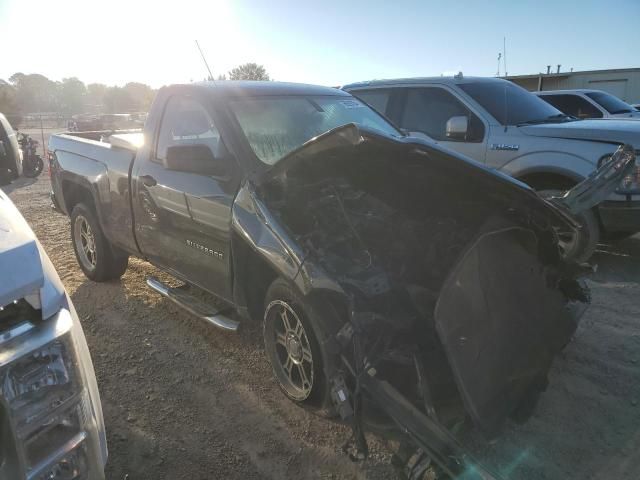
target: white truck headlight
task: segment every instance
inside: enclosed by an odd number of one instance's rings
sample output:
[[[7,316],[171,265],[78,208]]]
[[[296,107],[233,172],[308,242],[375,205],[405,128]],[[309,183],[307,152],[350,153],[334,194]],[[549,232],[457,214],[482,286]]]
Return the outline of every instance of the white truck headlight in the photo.
[[[12,420],[15,442],[26,478],[30,480],[79,480],[101,476],[106,456],[106,448],[101,408],[94,398],[97,394],[97,388],[87,378],[93,378],[93,371],[82,331],[72,311],[63,308],[54,317],[39,324],[33,324],[30,330],[6,342],[0,350],[0,390],[8,415]],[[25,353],[25,342],[29,347]]]
[[[636,164],[634,169],[631,174],[624,177],[621,183],[618,193],[640,193],[640,167],[636,159]]]
[[[618,189],[616,189],[616,193],[624,195],[627,194],[640,194],[640,165],[637,159],[638,155],[640,155],[640,151],[635,151],[636,159],[635,166],[631,173],[623,178]],[[598,167],[612,159],[612,155],[605,155],[598,160]]]

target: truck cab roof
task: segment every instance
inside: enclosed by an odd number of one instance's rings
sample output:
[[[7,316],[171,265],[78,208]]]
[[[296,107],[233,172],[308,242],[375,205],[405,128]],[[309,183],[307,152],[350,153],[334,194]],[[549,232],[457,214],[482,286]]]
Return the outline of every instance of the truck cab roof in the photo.
[[[347,92],[331,87],[285,82],[263,81],[233,81],[226,80],[222,81],[209,81],[199,82],[188,85],[209,89],[213,94],[227,97],[240,96],[280,96],[285,95],[289,96],[293,95],[306,96],[350,96]],[[175,88],[173,86],[165,88]]]
[[[602,90],[592,89],[563,89],[561,90],[547,90],[532,92],[538,95],[550,95],[561,94],[590,93],[597,93],[602,92]]]
[[[454,76],[428,77],[405,78],[399,79],[387,79],[373,80],[353,83],[342,86],[342,89],[346,90],[375,87],[388,87],[414,85],[443,84],[448,85],[456,85],[472,83],[500,83],[507,82],[507,80],[489,77],[467,77],[460,75]]]

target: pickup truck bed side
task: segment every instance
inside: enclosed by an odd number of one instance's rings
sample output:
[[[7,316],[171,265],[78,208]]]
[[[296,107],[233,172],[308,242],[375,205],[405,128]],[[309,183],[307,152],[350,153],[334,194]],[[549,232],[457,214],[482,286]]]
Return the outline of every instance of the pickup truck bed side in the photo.
[[[137,152],[128,149],[117,147],[105,142],[71,133],[51,136],[50,148],[56,157],[52,164],[52,190],[58,206],[65,214],[69,215],[73,206],[81,199],[85,199],[89,196],[97,214],[102,230],[110,243],[130,253],[139,252],[134,236],[130,194],[130,173]]]

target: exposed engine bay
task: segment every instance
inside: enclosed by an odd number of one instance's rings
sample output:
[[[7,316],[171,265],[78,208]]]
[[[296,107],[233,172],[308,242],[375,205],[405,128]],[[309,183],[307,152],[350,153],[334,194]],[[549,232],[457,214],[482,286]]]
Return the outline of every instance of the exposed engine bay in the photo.
[[[425,427],[431,436],[449,438],[440,452],[431,449],[434,439],[415,442],[432,457],[446,463],[454,441],[443,427],[451,428],[468,417],[488,437],[495,437],[508,416],[529,414],[538,395],[546,387],[546,377],[554,356],[566,345],[578,324],[574,306],[588,303],[588,292],[575,280],[575,271],[561,259],[552,223],[564,221],[529,190],[451,159],[445,154],[366,139],[354,147],[327,148],[301,154],[260,186],[260,194],[269,208],[305,252],[305,261],[318,265],[344,289],[350,318],[335,335],[343,363],[333,372],[336,389],[348,390],[352,399],[348,405],[340,405],[340,395],[336,396],[336,408],[343,417],[354,417],[356,450],[367,452],[360,430],[362,397],[387,414],[397,424],[406,430],[407,414],[413,424],[435,422]],[[413,432],[413,440],[425,433]]]

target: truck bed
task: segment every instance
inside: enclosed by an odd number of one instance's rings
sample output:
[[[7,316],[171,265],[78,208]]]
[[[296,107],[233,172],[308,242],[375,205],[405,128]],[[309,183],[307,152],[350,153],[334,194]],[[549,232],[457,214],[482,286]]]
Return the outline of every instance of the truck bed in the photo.
[[[140,130],[119,131],[68,132],[51,136],[49,142],[49,150],[53,155],[51,162],[51,173],[52,195],[55,204],[68,216],[72,213],[67,206],[68,196],[84,195],[85,201],[91,201],[98,214],[103,231],[111,243],[130,251],[137,249],[132,229],[133,221],[130,206],[130,180],[129,176],[136,154],[142,144],[143,134]],[[91,195],[91,200],[86,195]]]

